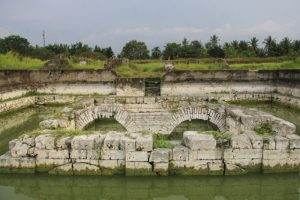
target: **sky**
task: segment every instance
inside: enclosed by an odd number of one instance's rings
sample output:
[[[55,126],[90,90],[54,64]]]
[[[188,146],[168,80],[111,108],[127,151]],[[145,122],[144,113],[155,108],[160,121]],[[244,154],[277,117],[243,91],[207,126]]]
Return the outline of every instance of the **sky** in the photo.
[[[285,36],[295,39],[300,39],[300,0],[176,0],[0,0],[0,38],[15,34],[25,37],[33,44],[43,45],[42,34],[44,29],[46,33],[46,43],[63,43],[72,44],[78,42],[82,42],[93,46],[98,45],[102,47],[111,46],[115,52],[120,52],[125,43],[133,39],[144,41],[150,49],[156,46],[162,47],[168,42],[181,42],[185,36],[189,40],[200,40],[206,43],[213,34],[218,35],[222,42],[237,40],[248,40],[255,35],[262,42],[269,34],[280,40]]]

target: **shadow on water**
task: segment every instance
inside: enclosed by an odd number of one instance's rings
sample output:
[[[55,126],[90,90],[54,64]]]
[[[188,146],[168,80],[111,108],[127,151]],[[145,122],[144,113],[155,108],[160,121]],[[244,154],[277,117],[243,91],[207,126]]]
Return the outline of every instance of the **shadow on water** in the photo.
[[[139,199],[150,199],[165,200],[170,199],[187,200],[197,200],[201,199],[206,200],[233,200],[231,199],[241,200],[245,199],[250,200],[298,200],[300,197],[300,176],[297,174],[280,174],[276,175],[256,175],[246,176],[216,177],[181,177],[179,176],[173,177],[85,177],[81,176],[75,177],[53,176],[41,175],[0,175],[0,199],[18,199],[23,200],[28,199],[71,200],[82,199],[86,200],[91,199],[126,199],[130,200]]]

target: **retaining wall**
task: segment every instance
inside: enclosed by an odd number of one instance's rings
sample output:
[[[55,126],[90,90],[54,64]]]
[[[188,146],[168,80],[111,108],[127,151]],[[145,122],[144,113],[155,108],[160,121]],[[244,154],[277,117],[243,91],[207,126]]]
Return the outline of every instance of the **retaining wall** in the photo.
[[[70,137],[59,137],[49,133],[37,136],[26,135],[9,143],[10,150],[7,154],[0,156],[0,171],[8,173],[13,172],[44,172],[52,174],[110,175],[124,174],[127,176],[156,175],[230,175],[249,173],[300,172],[300,136],[291,134],[284,136],[262,137],[250,131],[240,135],[233,136],[230,140],[230,145],[226,146],[227,141],[219,141],[211,135],[205,135],[189,131],[183,134],[182,145],[176,145],[172,149],[164,148],[153,148],[153,139],[151,135],[143,135],[135,133],[124,133],[110,132],[106,134],[95,133],[90,135],[86,135]]]

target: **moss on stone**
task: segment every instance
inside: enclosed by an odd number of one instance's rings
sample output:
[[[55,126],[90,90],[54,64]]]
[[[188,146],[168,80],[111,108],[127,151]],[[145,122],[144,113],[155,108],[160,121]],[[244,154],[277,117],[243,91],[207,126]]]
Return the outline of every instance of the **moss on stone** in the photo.
[[[118,167],[113,169],[111,168],[101,168],[101,175],[107,176],[114,175],[124,175],[125,173],[125,167]]]
[[[155,176],[156,174],[155,172],[151,172],[153,171],[149,169],[126,169],[126,176]]]
[[[262,171],[264,173],[287,173],[296,172],[300,172],[300,165],[287,165],[289,164],[281,165],[279,164],[273,167],[267,166],[263,166]]]

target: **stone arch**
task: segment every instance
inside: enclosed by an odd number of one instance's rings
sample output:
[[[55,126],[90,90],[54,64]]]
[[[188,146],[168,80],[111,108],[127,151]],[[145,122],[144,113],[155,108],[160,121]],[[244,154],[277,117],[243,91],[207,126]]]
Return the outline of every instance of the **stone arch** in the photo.
[[[87,108],[80,111],[76,114],[75,124],[75,128],[78,130],[83,130],[91,123],[97,119],[106,118],[110,118],[112,117],[126,129],[128,130],[127,128],[128,124],[126,123],[127,121],[128,115],[127,111],[120,110],[119,106],[115,106],[111,105],[113,106],[104,106],[106,107],[100,106],[96,106]]]
[[[170,128],[170,133],[180,124],[185,121],[190,121],[194,119],[198,119],[202,120],[209,121],[218,127],[218,128],[221,132],[225,132],[227,130],[226,127],[226,117],[224,114],[220,113],[217,111],[209,108],[203,107],[183,107],[185,108],[180,108],[177,112],[173,113],[172,118],[172,124]]]

